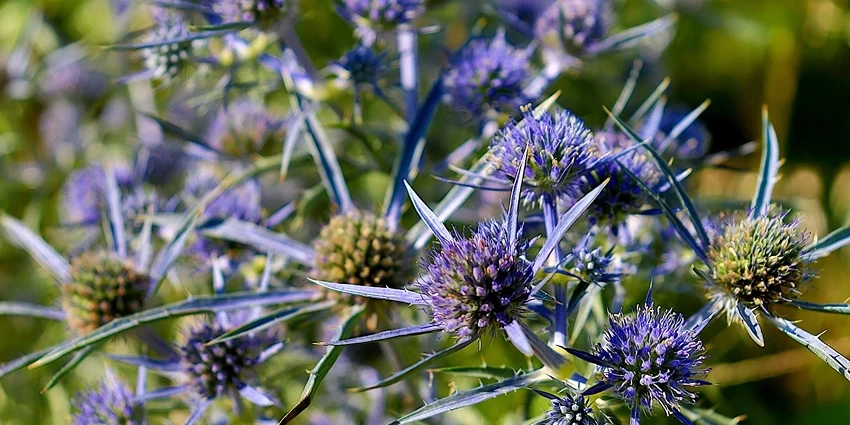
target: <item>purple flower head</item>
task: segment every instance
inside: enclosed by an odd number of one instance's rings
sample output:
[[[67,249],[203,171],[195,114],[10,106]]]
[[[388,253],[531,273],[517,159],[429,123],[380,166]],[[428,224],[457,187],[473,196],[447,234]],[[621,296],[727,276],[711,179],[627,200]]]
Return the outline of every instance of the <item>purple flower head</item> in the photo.
[[[719,229],[715,234],[708,252],[708,257],[711,263],[711,275],[712,281],[739,302],[750,308],[770,309],[775,304],[790,302],[800,295],[800,287],[812,277],[813,273],[808,267],[803,254],[810,241],[810,234],[802,230],[798,219],[787,220],[788,211],[780,210],[764,216],[740,219],[729,217],[720,220]]]
[[[187,23],[176,14],[163,12],[156,14],[156,24],[147,34],[144,40],[147,43],[156,45],[142,49],[145,67],[152,73],[153,77],[168,80],[175,78],[179,72],[191,63],[194,52],[203,42],[199,40],[188,40],[192,35]]]
[[[468,238],[458,236],[454,241],[445,241],[438,252],[433,252],[423,265],[425,272],[417,284],[431,311],[433,322],[441,326],[444,331],[462,339],[480,336],[486,331],[506,326],[523,315],[531,293],[533,276],[532,265],[521,256],[527,247],[527,241],[520,241],[515,249],[510,246],[507,226],[501,222],[491,220],[478,223],[477,227]]]
[[[207,131],[207,140],[211,147],[234,156],[242,157],[261,152],[268,145],[282,138],[284,121],[271,116],[263,105],[249,99],[240,99],[220,109]]]
[[[103,382],[97,387],[81,393],[74,399],[72,404],[74,412],[72,418],[72,425],[143,425],[142,408],[133,401],[134,395],[128,386],[122,382]]]
[[[401,24],[408,24],[417,18],[425,9],[423,0],[343,0],[339,13],[346,19],[350,20],[359,25],[365,25],[374,29],[389,30]]]
[[[545,111],[538,119],[529,111],[525,111],[523,122],[509,122],[492,140],[491,149],[498,162],[496,173],[498,177],[512,182],[516,177],[517,171],[524,158],[526,147],[530,147],[530,159],[525,170],[523,196],[523,200],[526,205],[540,205],[546,198],[553,200],[568,195],[576,195],[577,187],[576,177],[588,171],[599,157],[599,153],[591,132],[581,120],[565,110],[553,115]]]
[[[256,223],[260,222],[263,218],[261,204],[261,191],[259,183],[254,180],[248,180],[226,191],[219,196],[204,209],[203,220],[221,220],[229,218]],[[200,167],[187,177],[184,188],[184,197],[191,203],[198,201],[218,186],[221,179],[214,169],[207,167]]]
[[[269,332],[245,336],[210,345],[206,345],[232,328],[216,322],[212,323],[204,322],[190,329],[185,342],[180,348],[181,356],[180,365],[194,392],[205,398],[211,399],[231,395],[233,391],[239,391],[252,384],[256,377],[256,369],[265,359],[261,354],[264,349],[274,344],[274,335]]]
[[[626,171],[621,168],[620,164],[640,179],[650,188],[654,188],[662,182],[663,176],[654,161],[644,150],[638,148],[621,155],[622,151],[633,147],[635,143],[626,134],[610,131],[595,133],[595,143],[605,159],[599,162],[590,173],[585,174],[581,180],[581,193],[585,193],[606,179],[611,178],[608,184],[590,208],[589,217],[592,223],[609,224],[615,233],[624,224],[628,215],[641,212],[648,200],[646,194],[640,185]]]
[[[266,23],[274,21],[281,16],[282,13],[286,11],[287,5],[287,0],[207,0],[207,2],[214,12],[227,22],[261,22]]]
[[[475,39],[462,48],[453,62],[452,67],[445,76],[446,102],[456,109],[468,112],[476,117],[492,111],[499,113],[512,113],[537,96],[524,92],[531,76],[530,55],[532,50],[520,50],[513,47],[507,41],[503,32],[491,40]]]
[[[668,415],[677,411],[680,403],[693,403],[697,396],[689,389],[705,384],[699,379],[709,371],[702,365],[706,359],[705,351],[702,343],[694,332],[685,328],[685,322],[682,315],[671,310],[663,311],[650,305],[641,305],[631,314],[612,314],[609,319],[609,326],[603,335],[603,341],[594,349],[599,361],[599,380],[613,389],[633,411],[642,410],[651,412],[654,405],[660,405]]]
[[[588,405],[588,401],[585,397],[566,394],[561,397],[552,395],[552,408],[546,413],[546,417],[537,424],[544,425],[597,425],[597,421],[593,416],[593,411]]]
[[[100,222],[102,210],[105,206],[103,183],[105,179],[104,170],[99,166],[90,166],[90,167],[72,172],[68,177],[63,185],[61,197],[61,221],[66,224],[92,225]],[[119,187],[126,188],[131,186],[133,182],[132,170],[125,166],[118,166],[114,171]]]
[[[373,48],[363,45],[358,45],[346,53],[337,63],[342,70],[347,74],[346,79],[356,85],[368,85],[376,88],[380,80],[388,70],[386,59],[387,54],[382,52],[377,52]]]
[[[92,69],[84,62],[79,60],[69,63],[58,64],[49,69],[40,81],[40,90],[43,96],[50,98],[62,97],[84,99],[95,99],[103,95],[109,86],[108,78],[103,74]]]
[[[571,54],[582,54],[588,46],[600,41],[606,37],[611,26],[612,9],[610,0],[556,0],[537,21],[535,27],[535,33],[538,39],[546,41],[552,40],[561,45]]]
[[[708,152],[711,137],[706,127],[699,121],[695,121],[682,131],[676,139],[665,141],[667,137],[672,131],[690,112],[684,109],[666,108],[663,114],[659,126],[659,134],[656,140],[655,145],[661,152],[670,154],[675,160],[692,160],[700,158]]]
[[[65,99],[57,99],[49,104],[39,117],[39,133],[44,145],[47,149],[56,153],[57,157],[63,153],[68,153],[67,149],[62,150],[65,147],[75,147],[80,145],[82,141],[80,130],[80,125],[82,121],[82,114],[79,107],[74,103]]]
[[[589,234],[588,237],[583,238],[581,242],[575,246],[572,252],[573,259],[571,272],[585,281],[596,284],[601,284],[619,281],[621,274],[611,272],[614,261],[612,250],[605,252],[598,246],[594,247],[589,244],[592,240]]]

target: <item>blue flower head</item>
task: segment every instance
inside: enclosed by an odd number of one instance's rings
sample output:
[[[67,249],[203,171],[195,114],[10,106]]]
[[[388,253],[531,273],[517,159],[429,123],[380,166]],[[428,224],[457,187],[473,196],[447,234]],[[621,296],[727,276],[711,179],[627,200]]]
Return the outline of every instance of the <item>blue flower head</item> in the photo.
[[[538,20],[535,26],[535,33],[538,39],[546,41],[555,41],[562,45],[567,52],[576,55],[583,53],[588,46],[600,41],[606,37],[611,26],[612,9],[610,0],[556,0]]]
[[[142,49],[145,67],[156,78],[168,81],[176,77],[180,71],[184,69],[191,63],[194,52],[203,43],[200,39],[189,40],[192,34],[187,23],[177,15],[172,13],[157,13],[155,21],[155,26],[147,33],[144,42],[153,46]]]
[[[346,79],[355,85],[365,85],[376,87],[381,78],[385,75],[388,70],[386,59],[387,54],[376,52],[373,48],[363,45],[358,45],[344,54],[337,64],[345,73]]]
[[[511,182],[515,180],[517,171],[524,158],[526,147],[530,147],[530,159],[526,167],[524,179],[523,200],[526,205],[539,205],[547,199],[554,200],[567,195],[576,195],[577,189],[576,177],[586,172],[592,168],[600,153],[593,139],[593,135],[581,120],[568,111],[564,110],[554,115],[544,112],[538,119],[529,111],[524,112],[524,119],[520,122],[510,122],[491,141],[491,149],[497,161],[496,176]]]
[[[489,112],[512,113],[537,96],[524,92],[532,73],[530,62],[531,50],[519,50],[509,44],[503,32],[491,40],[474,39],[463,47],[453,62],[451,68],[446,74],[444,82],[447,94],[446,101],[453,107],[459,110],[468,112],[477,117]]]
[[[270,115],[263,105],[252,100],[246,98],[237,100],[219,110],[207,131],[207,141],[210,146],[218,150],[237,157],[243,157],[254,154],[261,153],[266,146],[282,139],[284,121]]]
[[[546,417],[537,424],[541,425],[597,425],[598,423],[594,417],[592,409],[588,404],[588,400],[582,396],[573,396],[569,394],[561,396],[551,396],[552,408],[546,413]]]
[[[573,259],[572,264],[571,273],[590,283],[599,284],[609,283],[619,281],[621,275],[611,271],[614,261],[612,249],[606,252],[598,246],[593,247],[590,243],[593,238],[589,237],[584,237],[580,243],[575,246],[572,252]]]
[[[589,217],[592,223],[607,224],[615,232],[623,225],[628,215],[641,212],[649,200],[643,188],[622,167],[626,168],[650,188],[656,188],[663,180],[661,172],[650,155],[640,148],[622,154],[625,149],[633,148],[635,143],[626,134],[610,131],[595,133],[595,141],[605,160],[598,163],[590,173],[586,173],[581,180],[581,192],[587,192],[609,177],[610,181],[591,207]]]
[[[365,25],[377,30],[390,30],[399,25],[411,23],[424,11],[424,0],[343,0],[340,11],[342,16],[360,25]]]
[[[109,83],[108,79],[104,74],[92,69],[83,61],[78,60],[73,62],[56,64],[48,69],[40,81],[40,90],[43,96],[50,98],[61,97],[79,99],[97,99],[107,91]]]
[[[141,425],[145,423],[142,418],[142,408],[134,402],[134,395],[130,389],[124,382],[103,382],[97,387],[81,393],[73,401],[72,425]]]
[[[663,311],[660,307],[655,308],[651,305],[641,305],[631,314],[612,314],[609,319],[609,326],[603,335],[603,341],[595,347],[594,353],[598,360],[600,385],[613,390],[634,412],[641,410],[651,412],[656,404],[668,414],[678,414],[678,406],[682,403],[692,403],[697,399],[691,388],[706,384],[700,378],[708,372],[703,363],[706,359],[705,351],[702,343],[694,332],[686,328],[684,318],[672,310]]]
[[[105,177],[103,168],[99,166],[90,166],[90,167],[72,172],[68,177],[63,185],[60,203],[61,207],[60,219],[63,223],[79,225],[90,225],[98,223],[101,219],[102,212],[105,207],[104,189],[103,184]],[[128,166],[118,166],[114,171],[119,187],[126,188],[133,184],[132,172]]]
[[[479,336],[487,331],[506,326],[523,315],[531,293],[533,276],[532,265],[521,256],[527,246],[527,241],[520,241],[514,249],[510,245],[508,231],[504,223],[493,220],[481,222],[468,238],[458,237],[451,241],[444,241],[440,250],[431,254],[430,258],[423,263],[424,275],[417,283],[432,313],[432,320],[445,331],[461,339]]]
[[[287,0],[207,0],[211,9],[226,22],[243,22],[267,24],[275,21],[286,11],[287,5]]]

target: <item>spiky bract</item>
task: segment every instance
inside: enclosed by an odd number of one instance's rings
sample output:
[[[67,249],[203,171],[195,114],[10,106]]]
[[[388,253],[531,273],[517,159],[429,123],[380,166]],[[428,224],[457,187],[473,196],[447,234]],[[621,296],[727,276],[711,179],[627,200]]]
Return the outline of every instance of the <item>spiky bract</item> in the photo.
[[[145,42],[153,45],[142,49],[145,67],[152,73],[153,77],[168,80],[175,78],[179,72],[191,63],[194,50],[199,47],[202,41],[195,39],[191,39],[192,35],[187,23],[175,15],[167,14],[157,20],[156,24],[149,32],[145,38]]]

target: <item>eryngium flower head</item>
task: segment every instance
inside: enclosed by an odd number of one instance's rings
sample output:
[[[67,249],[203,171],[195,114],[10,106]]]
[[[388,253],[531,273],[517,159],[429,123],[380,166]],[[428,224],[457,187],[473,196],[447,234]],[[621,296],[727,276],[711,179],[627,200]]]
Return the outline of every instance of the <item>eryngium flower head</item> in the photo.
[[[340,10],[343,17],[359,24],[365,24],[374,29],[383,30],[390,30],[399,25],[410,23],[424,11],[424,0],[344,0]]]
[[[243,22],[267,24],[276,21],[286,11],[287,5],[287,0],[207,0],[213,11],[220,16],[226,22]]]
[[[207,133],[207,140],[210,146],[218,150],[237,157],[243,157],[254,154],[261,153],[266,146],[282,139],[284,121],[270,115],[264,106],[250,99],[240,99],[220,109],[210,126]]]
[[[648,197],[642,188],[617,162],[627,168],[650,188],[656,187],[662,179],[662,175],[654,161],[644,150],[637,148],[613,160],[602,161],[589,173],[582,178],[580,193],[585,193],[596,187],[604,180],[610,178],[609,182],[589,209],[591,222],[611,225],[613,231],[617,231],[628,215],[640,212],[647,203]],[[634,143],[626,134],[610,131],[595,133],[595,142],[602,155],[610,159],[615,157],[625,149],[632,147]]]
[[[156,24],[149,32],[145,38],[144,42],[157,45],[141,49],[145,67],[152,73],[153,77],[168,80],[172,79],[191,62],[194,50],[202,44],[202,40],[189,40],[192,34],[185,21],[173,14],[164,14],[157,20]]]
[[[195,392],[205,398],[211,399],[230,394],[232,390],[240,390],[255,377],[253,369],[260,363],[260,351],[265,342],[262,336],[246,336],[211,345],[207,344],[225,333],[227,329],[216,323],[203,323],[191,329],[185,343],[181,348],[181,358],[180,363],[184,372],[189,378],[190,384]]]
[[[808,243],[809,235],[800,229],[798,220],[786,221],[787,212],[781,211],[764,216],[753,218],[748,217],[738,221],[729,220],[719,231],[712,242],[708,255],[712,268],[712,278],[715,283],[728,291],[735,298],[749,307],[762,307],[767,308],[773,304],[786,302],[795,299],[799,294],[799,286],[810,278],[811,274],[802,258],[802,252]]]
[[[86,252],[71,261],[71,280],[61,286],[61,306],[67,314],[69,326],[79,334],[86,334],[114,319],[140,312],[144,306],[148,290],[151,284],[151,278],[138,269],[132,261],[123,259],[112,253],[104,252]]]
[[[586,397],[578,396],[574,397],[568,394],[552,400],[552,408],[546,413],[546,417],[538,424],[543,425],[597,425],[597,422],[593,416],[593,410],[588,406]]]
[[[74,399],[72,404],[74,411],[72,418],[72,425],[141,425],[145,422],[141,418],[141,407],[134,402],[134,395],[128,386],[122,382],[108,383],[103,381],[98,387],[81,393]]]
[[[682,109],[668,108],[663,113],[659,126],[659,134],[657,138],[656,146],[665,153],[672,155],[673,158],[679,160],[691,160],[699,158],[706,154],[708,150],[710,142],[710,134],[705,126],[698,120],[694,122],[682,131],[680,135],[675,139],[667,142],[664,142],[667,137],[672,131],[690,112]],[[662,141],[667,146],[661,145]]]
[[[590,247],[588,238],[574,248],[572,252],[573,256],[573,265],[570,271],[577,276],[588,282],[595,283],[607,283],[619,280],[620,275],[609,271],[614,260],[611,250],[604,253],[600,247]]]
[[[660,405],[670,415],[680,403],[693,403],[697,396],[688,389],[703,384],[698,378],[704,376],[708,371],[703,365],[706,358],[703,344],[693,332],[685,328],[684,317],[672,310],[663,311],[650,305],[641,305],[631,314],[612,314],[609,319],[609,326],[603,335],[603,341],[595,348],[595,354],[606,364],[599,367],[600,381],[611,385],[613,389],[633,410],[639,408],[650,412],[655,404]]]
[[[60,202],[61,206],[61,221],[66,224],[81,225],[91,225],[100,221],[102,211],[105,206],[103,185],[105,178],[104,170],[99,166],[90,166],[90,167],[72,172],[63,184]],[[114,169],[116,179],[120,187],[127,187],[132,184],[133,179],[131,170],[125,166],[119,166]]]
[[[316,254],[315,272],[318,279],[328,281],[369,286],[381,286],[400,287],[406,284],[412,274],[411,259],[403,235],[391,230],[385,219],[367,211],[352,210],[336,216],[323,228],[314,243]]]
[[[518,168],[525,159],[526,146],[530,148],[530,158],[527,164],[524,179],[523,200],[526,205],[542,203],[545,198],[552,200],[568,195],[572,195],[576,190],[575,177],[591,168],[599,155],[597,147],[594,143],[591,131],[587,129],[582,121],[568,111],[565,110],[553,115],[545,111],[538,119],[529,111],[525,111],[522,122],[510,122],[492,140],[491,149],[497,161],[496,176],[511,182],[515,180]]]
[[[533,276],[532,265],[519,255],[527,248],[527,241],[520,241],[515,249],[510,248],[508,230],[503,223],[492,220],[479,223],[469,238],[459,236],[453,241],[443,244],[440,250],[431,254],[430,259],[423,263],[424,275],[417,283],[431,311],[433,322],[441,326],[444,331],[462,339],[478,336],[489,330],[508,325],[522,316],[532,287],[531,283]]]
[[[526,94],[524,90],[530,78],[531,72],[530,59],[530,50],[519,50],[510,45],[502,33],[491,40],[472,40],[458,54],[444,80],[447,94],[446,101],[453,107],[477,116],[493,111],[500,113],[514,113],[520,106],[529,102],[533,96]]]
[[[226,191],[219,196],[204,209],[203,220],[225,219],[229,218],[256,223],[262,221],[261,190],[259,183],[254,180],[248,180]],[[190,202],[195,202],[201,199],[219,185],[221,180],[214,169],[207,167],[200,167],[187,177],[184,187],[184,195]]]
[[[365,45],[358,45],[346,53],[337,63],[341,69],[345,71],[346,75],[346,79],[355,85],[367,85],[375,87],[388,69],[386,62],[386,53],[380,53]]]
[[[565,50],[572,54],[582,54],[587,46],[600,41],[606,37],[611,24],[611,6],[609,0],[556,0],[538,20],[535,26],[535,33],[539,40],[554,41],[562,45]]]
[[[101,96],[106,92],[109,82],[105,75],[92,69],[82,61],[76,61],[69,63],[58,64],[49,69],[40,81],[40,90],[43,96],[51,98],[62,97],[81,99],[95,99]]]

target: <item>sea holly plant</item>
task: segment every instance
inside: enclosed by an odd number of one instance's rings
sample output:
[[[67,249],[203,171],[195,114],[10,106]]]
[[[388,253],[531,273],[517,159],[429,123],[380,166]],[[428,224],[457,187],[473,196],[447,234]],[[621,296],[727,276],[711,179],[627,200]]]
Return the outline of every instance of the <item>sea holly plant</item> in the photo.
[[[829,313],[850,314],[850,304],[817,304],[801,300],[806,283],[814,277],[812,262],[850,243],[850,233],[846,227],[836,230],[820,240],[812,242],[797,219],[790,219],[788,211],[772,204],[772,195],[780,164],[778,140],[765,108],[763,112],[763,143],[761,165],[755,193],[747,212],[718,218],[710,229],[706,227],[681,185],[671,179],[682,207],[686,212],[694,232],[688,231],[666,200],[655,198],[676,228],[679,235],[696,254],[703,264],[694,267],[694,272],[704,280],[709,303],[700,311],[704,317],[711,318],[721,312],[725,313],[729,324],[736,322],[742,323],[753,341],[761,347],[765,343],[758,317],[762,316],[784,333],[807,348],[850,381],[850,361],[825,343],[816,335],[811,334],[784,317],[781,312],[783,307],[792,307]],[[616,123],[635,139],[640,139],[627,125],[615,117]],[[668,177],[673,175],[666,162],[660,159],[658,163]],[[658,160],[661,156],[649,145],[646,149]]]

